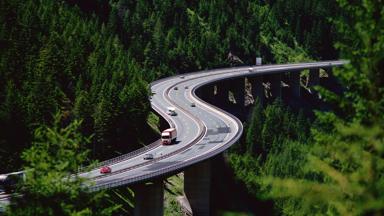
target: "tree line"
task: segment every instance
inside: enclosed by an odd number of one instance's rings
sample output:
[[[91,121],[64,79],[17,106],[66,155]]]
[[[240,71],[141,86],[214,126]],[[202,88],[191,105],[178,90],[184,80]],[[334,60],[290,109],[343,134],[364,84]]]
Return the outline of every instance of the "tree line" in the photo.
[[[1,2],[1,43],[3,48],[1,52],[0,79],[0,141],[2,147],[0,153],[4,159],[0,162],[5,172],[20,166],[19,153],[31,144],[31,131],[39,125],[51,122],[53,113],[60,111],[66,114],[68,122],[74,119],[83,119],[82,130],[84,135],[94,134],[94,138],[88,147],[92,151],[91,156],[100,160],[113,156],[115,151],[124,152],[135,149],[148,141],[148,136],[136,137],[138,131],[150,131],[144,123],[150,110],[148,95],[148,83],[161,77],[203,69],[253,63],[256,56],[262,56],[266,62],[290,62],[307,60],[311,58],[307,51],[284,24],[287,20],[280,20],[278,15],[283,12],[278,2],[240,1],[222,1],[199,2],[177,1],[132,1],[126,0],[112,1],[100,0],[90,3],[75,0],[57,1],[44,0],[34,1],[5,1]],[[239,57],[240,62],[229,58],[229,54]],[[292,7],[292,16],[301,11]],[[319,4],[316,8],[324,9],[324,4]],[[318,56],[327,56],[328,50]]]
[[[0,2],[0,173],[22,168],[31,169],[38,168],[30,175],[35,175],[22,191],[31,198],[43,201],[53,196],[91,198],[83,194],[65,193],[49,184],[72,172],[78,164],[90,163],[92,159],[102,160],[137,148],[149,142],[154,134],[148,127],[146,123],[150,108],[148,83],[159,78],[175,74],[204,69],[254,63],[255,57],[260,56],[268,63],[285,63],[330,58],[339,54],[331,47],[337,37],[329,20],[323,18],[335,14],[338,10],[335,3],[331,1],[268,1],[239,1],[235,0],[195,1],[98,0],[94,1],[64,0],[5,0]],[[68,147],[79,155],[79,161],[68,167],[65,161],[70,159],[59,153],[47,158],[47,165],[33,155],[51,153],[55,138],[62,132],[59,128],[91,138],[86,142],[78,137],[66,137],[68,143],[82,142],[80,146],[73,145]],[[268,128],[276,121],[282,121],[287,133],[293,140],[291,146],[293,150],[304,140],[309,140],[296,121],[306,124],[302,117],[297,119],[294,115],[284,115],[283,119],[268,119],[285,109],[279,103],[272,106],[264,117]],[[263,148],[256,145],[258,137],[252,132],[247,133],[247,147],[241,151],[252,152],[252,158],[260,154],[264,163],[282,148],[277,143],[284,141],[284,137],[275,138],[274,144],[265,142],[274,135],[270,135],[265,128]],[[98,210],[77,208],[72,205],[77,199],[69,199],[63,208],[68,210],[59,214],[70,214],[83,211],[85,215]],[[53,177],[43,181],[50,171],[46,166],[55,160],[62,161],[62,168],[52,170]],[[15,210],[20,206],[28,210],[27,203],[17,200]],[[355,102],[355,107],[361,115],[365,111],[360,103]],[[52,199],[52,207],[61,199]],[[56,120],[55,113],[60,113],[60,121]],[[258,132],[257,124],[249,127]],[[366,97],[348,96],[358,100]],[[88,150],[86,158],[81,152]],[[356,81],[356,86],[366,85]],[[44,203],[34,203],[45,208]],[[76,183],[73,192],[79,189]],[[95,199],[90,205],[100,202]],[[40,213],[31,211],[32,216]],[[345,72],[345,79],[351,78]],[[262,116],[260,109],[256,115]],[[353,41],[357,38],[344,38]],[[37,187],[45,190],[35,191]]]
[[[350,60],[350,64],[340,69],[334,70],[334,74],[344,88],[342,95],[318,85],[317,90],[326,102],[333,105],[334,109],[326,111],[315,111],[316,117],[312,123],[308,124],[308,120],[303,119],[300,114],[292,116],[281,102],[276,102],[263,109],[258,105],[254,108],[252,117],[248,123],[245,139],[241,141],[240,146],[232,150],[229,159],[238,179],[243,182],[252,194],[260,199],[274,200],[275,214],[285,215],[382,215],[384,210],[384,175],[384,148],[383,135],[384,121],[382,113],[383,107],[383,65],[384,38],[377,27],[384,25],[384,19],[377,15],[383,12],[383,7],[377,7],[380,1],[353,2],[338,0],[340,16],[334,17],[332,22],[338,30],[338,39],[335,46],[339,50],[342,57]]]
[[[1,40],[4,48],[0,52],[1,59],[0,70],[0,118],[1,168],[2,172],[10,171],[20,166],[19,156],[22,150],[30,146],[31,136],[31,131],[39,125],[51,123],[53,114],[57,112],[62,112],[66,122],[70,122],[74,119],[83,119],[82,130],[83,134],[88,136],[94,134],[93,142],[84,147],[91,149],[93,158],[103,159],[112,155],[114,151],[128,151],[139,147],[141,142],[147,142],[144,136],[137,136],[139,130],[147,130],[144,123],[151,108],[147,99],[149,94],[148,84],[143,78],[140,67],[124,48],[118,37],[110,32],[109,28],[96,19],[84,19],[81,12],[77,9],[71,8],[63,1],[40,0],[42,1],[2,1],[0,6],[1,34]]]

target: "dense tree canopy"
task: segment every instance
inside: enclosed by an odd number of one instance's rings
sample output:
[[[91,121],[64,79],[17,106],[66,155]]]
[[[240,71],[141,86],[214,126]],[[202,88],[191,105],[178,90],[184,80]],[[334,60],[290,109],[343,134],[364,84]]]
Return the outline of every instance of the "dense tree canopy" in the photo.
[[[261,56],[266,63],[283,63],[335,58],[339,56],[350,60],[352,64],[333,72],[343,87],[343,95],[323,88],[317,89],[325,101],[334,105],[335,109],[327,113],[318,113],[311,125],[301,112],[292,112],[280,100],[263,108],[257,102],[251,118],[247,123],[246,132],[239,146],[235,147],[230,155],[230,161],[238,179],[246,184],[250,192],[257,197],[275,199],[278,214],[347,214],[359,214],[382,213],[383,172],[383,154],[382,141],[384,100],[383,81],[384,26],[382,0],[351,1],[341,0],[281,0],[251,1],[225,0],[203,1],[168,0],[98,0],[94,1],[72,0],[2,0],[0,4],[0,173],[22,168],[21,153],[27,168],[37,167],[26,186],[33,191],[36,185],[49,191],[23,192],[36,200],[36,206],[45,207],[42,200],[58,194],[65,196],[75,194],[76,199],[89,196],[82,193],[56,191],[47,185],[73,171],[74,166],[96,159],[102,160],[137,148],[151,140],[153,133],[145,123],[150,112],[148,83],[161,77],[203,69],[254,63],[256,57]],[[76,135],[62,141],[69,145],[74,140],[82,143],[81,150],[90,149],[90,157],[82,157],[75,165],[62,163],[45,182],[39,174],[46,165],[32,155],[37,154],[46,155],[56,143],[61,131],[57,125],[49,129],[55,120],[53,113],[61,113],[61,125]],[[67,211],[91,214],[96,210],[72,205],[69,201]],[[68,159],[58,151],[50,157],[42,157],[48,161]],[[92,136],[92,142],[86,142],[81,136]],[[16,206],[28,207],[19,199]],[[64,144],[57,149],[69,147]],[[90,206],[97,201],[91,199]],[[11,211],[17,215],[17,208]]]
[[[46,124],[52,121],[52,113],[60,111],[66,114],[68,121],[75,119],[83,119],[82,132],[86,135],[95,134],[95,138],[90,146],[93,157],[100,159],[111,157],[115,151],[129,151],[148,141],[149,136],[137,137],[137,131],[148,130],[144,123],[149,111],[147,82],[171,74],[244,63],[253,63],[256,56],[262,56],[266,62],[289,62],[309,60],[307,50],[311,48],[312,42],[301,47],[299,41],[285,24],[294,20],[281,20],[278,15],[289,12],[281,10],[280,2],[238,1],[216,1],[200,2],[178,1],[138,1],[122,0],[108,1],[104,0],[92,1],[63,0],[15,1],[5,0],[0,3],[0,40],[2,48],[0,52],[0,142],[2,146],[0,154],[7,159],[0,162],[2,169],[10,170],[20,166],[19,153],[26,147],[30,146],[31,132],[38,124]],[[325,4],[319,4],[310,10],[324,10]],[[326,57],[329,49],[315,56]],[[300,11],[292,7],[291,17]],[[229,55],[238,57],[239,61],[233,61]],[[1,164],[10,160],[14,162]],[[130,144],[126,147],[127,139]]]
[[[256,196],[275,200],[276,213],[287,215],[382,215],[384,210],[384,178],[383,174],[384,168],[383,152],[384,148],[383,135],[383,89],[382,85],[384,54],[382,27],[384,22],[383,16],[384,8],[377,5],[382,5],[382,1],[362,1],[353,2],[340,0],[339,3],[341,15],[331,21],[336,25],[340,37],[336,45],[343,57],[350,60],[350,64],[341,69],[335,70],[334,74],[344,87],[342,95],[320,86],[318,89],[324,100],[335,105],[335,109],[327,112],[316,112],[316,120],[312,126],[309,139],[300,139],[290,143],[288,137],[277,143],[281,146],[277,152],[267,152],[266,159],[260,160],[260,156],[269,148],[263,139],[263,131],[259,129],[270,123],[276,128],[267,128],[282,131],[290,123],[276,124],[276,120],[284,118],[282,112],[275,112],[271,115],[260,117],[256,120],[252,118],[247,133],[247,137],[261,137],[257,139],[246,139],[253,141],[252,145],[262,149],[261,154],[251,157],[248,150],[245,156],[240,155],[235,151],[231,156],[232,164],[238,176]],[[279,138],[281,134],[271,133],[266,140],[274,140]],[[272,108],[268,107],[263,111],[267,114]],[[255,128],[255,121],[262,125]],[[253,111],[255,115],[261,111]],[[304,127],[299,124],[299,129]]]
[[[34,131],[32,147],[28,150],[24,151],[22,157],[25,162],[24,168],[26,177],[24,181],[20,183],[15,195],[12,199],[11,205],[7,207],[6,215],[34,216],[39,215],[111,215],[111,213],[120,207],[116,205],[107,206],[105,200],[108,198],[104,192],[89,193],[89,189],[83,186],[90,183],[83,179],[73,175],[84,162],[87,158],[89,151],[85,150],[85,144],[90,142],[90,138],[85,138],[79,131],[81,123],[76,120],[67,126],[62,127],[62,117],[58,113],[54,118],[54,122],[51,127],[41,126]]]
[[[73,9],[61,1],[43,0],[39,1],[2,1],[0,9],[1,31],[1,40],[6,49],[1,49],[0,80],[1,85],[0,90],[0,139],[2,150],[0,154],[6,158],[0,162],[4,171],[21,166],[17,156],[23,148],[30,146],[30,131],[40,124],[46,124],[52,122],[52,113],[59,111],[63,112],[68,122],[74,119],[83,119],[82,131],[86,135],[95,134],[92,151],[101,159],[112,156],[113,151],[123,148],[129,150],[137,148],[142,137],[137,137],[137,131],[145,127],[144,123],[149,110],[149,103],[147,99],[148,91],[147,83],[141,78],[142,74],[137,64],[124,49],[117,36],[110,32],[106,26],[95,19],[82,18],[79,10]],[[14,163],[9,165],[8,156],[12,156]],[[128,146],[124,146],[128,137],[132,143]],[[120,131],[125,127],[124,134]]]

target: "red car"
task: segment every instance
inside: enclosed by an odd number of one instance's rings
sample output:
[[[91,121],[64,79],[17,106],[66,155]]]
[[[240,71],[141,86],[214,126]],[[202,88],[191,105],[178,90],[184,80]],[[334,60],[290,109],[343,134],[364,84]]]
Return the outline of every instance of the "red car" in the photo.
[[[111,173],[111,171],[112,171],[110,167],[106,166],[100,168],[100,173],[103,174]]]

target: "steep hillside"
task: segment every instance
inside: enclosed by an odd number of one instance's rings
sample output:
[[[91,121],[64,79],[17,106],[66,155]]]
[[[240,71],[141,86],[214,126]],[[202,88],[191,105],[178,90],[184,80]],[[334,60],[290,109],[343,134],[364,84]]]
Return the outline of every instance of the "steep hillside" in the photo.
[[[286,62],[305,61],[311,58],[326,57],[330,53],[326,50],[311,56],[307,52],[321,43],[329,42],[328,38],[314,38],[315,33],[296,38],[287,24],[293,22],[293,16],[301,11],[292,5],[289,11],[282,10],[281,2],[239,1],[210,1],[206,2],[174,1],[131,1],[127,0],[111,1],[101,0],[88,2],[75,0],[59,1],[48,0],[28,1],[15,1],[5,0],[0,3],[0,38],[2,48],[0,52],[0,143],[1,167],[6,171],[20,166],[19,155],[24,148],[29,147],[31,132],[37,125],[51,123],[53,113],[60,112],[64,115],[67,122],[77,118],[83,120],[82,129],[84,135],[94,134],[93,142],[85,148],[91,149],[93,158],[104,159],[115,155],[115,151],[124,152],[132,150],[149,141],[148,136],[136,137],[138,131],[151,131],[145,124],[149,109],[147,82],[169,75],[202,69],[254,63],[255,56],[262,56],[265,62]],[[327,25],[305,21],[308,25],[303,25],[303,30],[313,32],[313,26],[320,28]],[[323,11],[326,5],[310,3],[311,14]],[[289,13],[288,19],[282,19],[280,15]],[[323,16],[319,14],[312,22],[317,22]],[[299,42],[305,40],[305,46],[301,46]]]
[[[114,151],[127,151],[137,148],[140,142],[148,142],[144,135],[140,137],[138,131],[147,130],[145,123],[150,108],[148,99],[148,83],[143,80],[140,67],[123,47],[118,37],[107,27],[96,19],[83,16],[81,10],[68,6],[65,2],[48,0],[30,1],[11,1],[5,0],[0,3],[0,39],[2,47],[0,51],[0,141],[1,145],[0,160],[1,173],[20,167],[19,155],[24,148],[29,147],[31,133],[37,125],[50,123],[54,113],[61,112],[64,117],[64,124],[75,119],[82,119],[82,130],[84,135],[94,134],[93,143],[89,146],[84,147],[91,149],[95,158],[101,159],[112,156]]]

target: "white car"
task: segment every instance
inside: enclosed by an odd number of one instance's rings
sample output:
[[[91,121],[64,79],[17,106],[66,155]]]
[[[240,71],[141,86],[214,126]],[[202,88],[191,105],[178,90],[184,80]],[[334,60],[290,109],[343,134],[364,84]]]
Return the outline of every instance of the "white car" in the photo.
[[[177,114],[174,107],[167,107],[167,114],[172,116],[176,116]]]

